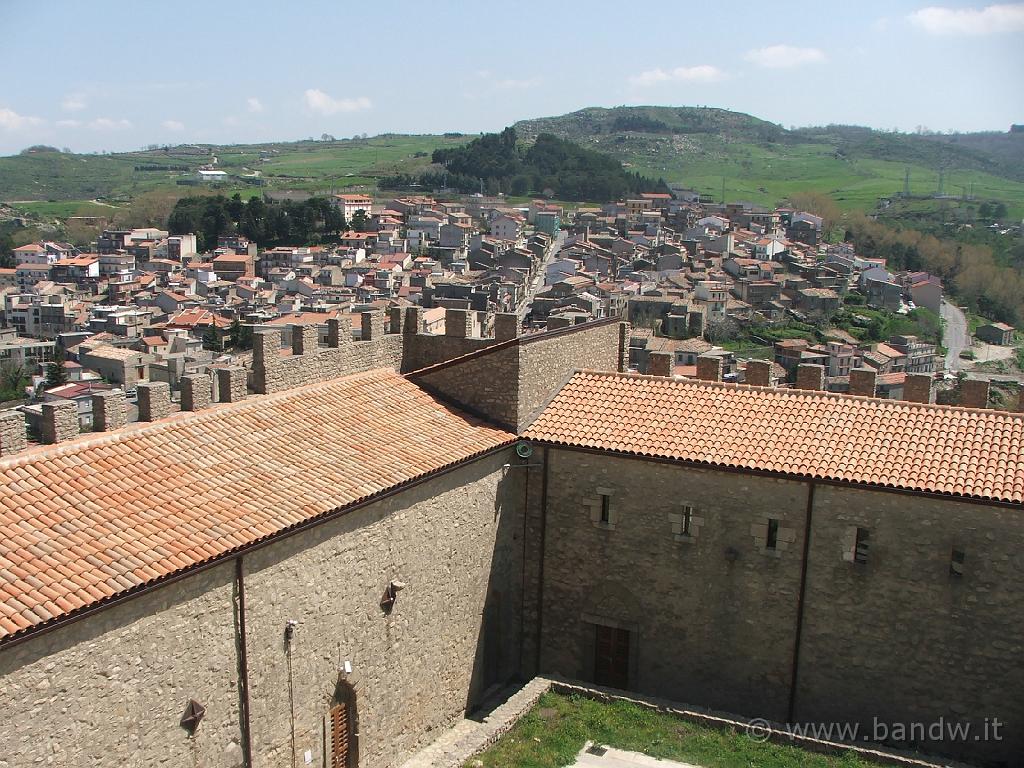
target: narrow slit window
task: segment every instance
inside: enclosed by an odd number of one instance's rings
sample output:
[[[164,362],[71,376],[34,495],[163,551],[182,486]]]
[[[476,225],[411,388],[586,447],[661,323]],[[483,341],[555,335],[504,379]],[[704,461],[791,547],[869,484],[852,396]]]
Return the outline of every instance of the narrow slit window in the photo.
[[[777,549],[779,525],[779,519],[768,519],[767,532],[765,547],[769,550],[773,550]]]
[[[856,531],[856,537],[854,553],[854,562],[858,564],[866,564],[868,560],[869,546],[870,535],[868,529],[858,527]]]
[[[693,508],[690,506],[682,506],[682,526],[681,535],[688,536],[692,536],[691,526],[693,514]]]
[[[955,577],[962,577],[965,557],[965,551],[961,548],[957,547],[953,547],[951,554],[950,569],[950,574]]]
[[[610,523],[610,496],[605,494],[600,495],[601,501],[601,505],[600,522],[604,524]]]

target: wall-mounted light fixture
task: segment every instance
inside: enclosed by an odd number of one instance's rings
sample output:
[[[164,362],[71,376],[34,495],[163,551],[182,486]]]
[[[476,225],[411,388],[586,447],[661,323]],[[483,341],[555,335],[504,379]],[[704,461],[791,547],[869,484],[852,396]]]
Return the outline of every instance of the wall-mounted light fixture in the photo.
[[[191,735],[195,735],[194,734],[205,714],[206,708],[195,700],[190,698],[180,721],[180,725]]]
[[[405,588],[405,582],[393,581],[388,584],[380,601],[380,605],[385,614],[390,614],[397,599],[398,592]]]
[[[286,643],[290,642],[293,636],[295,629],[298,624],[298,620],[290,619],[286,621],[284,632],[284,637]]]

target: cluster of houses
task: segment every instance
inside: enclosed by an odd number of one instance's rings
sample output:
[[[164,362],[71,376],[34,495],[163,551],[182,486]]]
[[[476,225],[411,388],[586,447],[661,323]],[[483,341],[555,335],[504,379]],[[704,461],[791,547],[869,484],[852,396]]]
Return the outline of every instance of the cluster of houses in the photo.
[[[14,249],[16,267],[0,270],[0,365],[17,368],[30,377],[25,396],[36,403],[57,398],[80,401],[82,429],[91,428],[90,395],[99,388],[118,386],[131,393],[139,381],[167,381],[175,393],[184,374],[207,372],[218,365],[249,365],[250,354],[238,340],[247,332],[278,328],[286,345],[291,324],[317,324],[326,338],[328,320],[351,314],[354,335],[359,336],[359,314],[370,310],[417,305],[424,307],[422,332],[443,333],[446,308],[471,310],[474,334],[487,335],[494,312],[524,312],[560,230],[562,209],[540,201],[518,209],[484,197],[453,203],[418,195],[379,202],[366,195],[342,194],[333,199],[349,222],[361,211],[362,231],[343,232],[337,244],[264,248],[238,235],[221,237],[212,251],[199,254],[195,234],[174,235],[156,228],[104,230],[89,250],[54,241],[40,241]],[[48,369],[59,348],[68,383],[46,389]]]

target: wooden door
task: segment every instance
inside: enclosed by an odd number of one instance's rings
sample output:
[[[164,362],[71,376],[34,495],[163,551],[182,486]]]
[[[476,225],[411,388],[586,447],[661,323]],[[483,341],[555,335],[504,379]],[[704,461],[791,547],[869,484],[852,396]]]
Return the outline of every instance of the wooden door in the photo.
[[[350,738],[350,728],[349,711],[346,703],[337,703],[329,711],[330,746],[329,753],[330,759],[329,764],[331,768],[349,768]]]
[[[605,626],[596,625],[594,680],[596,684],[615,688],[628,689],[629,681],[630,634],[628,630]]]

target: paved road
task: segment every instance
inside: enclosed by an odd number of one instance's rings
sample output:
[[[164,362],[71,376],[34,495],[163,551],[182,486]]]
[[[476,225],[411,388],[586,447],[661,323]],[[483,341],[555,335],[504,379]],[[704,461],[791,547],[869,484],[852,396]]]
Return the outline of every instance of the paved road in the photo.
[[[941,316],[945,323],[943,334],[943,344],[947,350],[945,363],[948,371],[958,371],[962,362],[959,357],[961,351],[970,347],[971,343],[966,316],[959,308],[944,299],[941,305]]]
[[[528,288],[523,300],[517,310],[521,321],[530,310],[534,295],[543,288],[546,268],[554,257],[559,253],[567,237],[567,233],[563,229],[553,242],[543,260],[538,266],[537,273]]]

